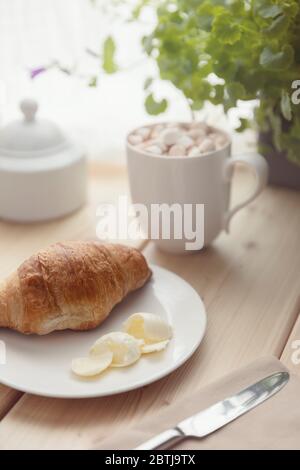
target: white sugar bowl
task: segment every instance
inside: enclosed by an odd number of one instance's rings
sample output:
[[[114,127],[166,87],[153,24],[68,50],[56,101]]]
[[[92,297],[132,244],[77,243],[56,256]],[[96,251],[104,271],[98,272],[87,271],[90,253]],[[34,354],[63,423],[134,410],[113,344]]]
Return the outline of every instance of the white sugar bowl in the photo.
[[[27,99],[21,102],[20,107],[23,114],[23,120],[13,122],[0,129],[0,218],[18,222],[32,222],[53,219],[70,213],[81,207],[86,202],[87,178],[87,168],[86,157],[82,148],[67,138],[57,125],[49,121],[36,118],[38,106],[35,100]]]

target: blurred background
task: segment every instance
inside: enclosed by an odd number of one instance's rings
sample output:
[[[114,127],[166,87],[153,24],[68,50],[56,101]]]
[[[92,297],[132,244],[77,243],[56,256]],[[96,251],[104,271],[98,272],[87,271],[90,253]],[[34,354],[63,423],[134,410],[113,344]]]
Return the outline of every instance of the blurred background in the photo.
[[[155,120],[190,120],[190,111],[180,92],[167,82],[157,81],[155,91],[158,98],[167,95],[170,102],[169,110],[161,117],[155,118],[148,116],[144,108],[144,94],[143,85],[146,77],[155,71],[156,66],[141,53],[140,38],[152,29],[154,22],[153,12],[149,9],[140,22],[126,22],[127,11],[130,6],[130,0],[124,1],[116,14],[115,4],[119,0],[0,0],[0,113],[1,125],[19,117],[19,101],[25,97],[33,97],[39,102],[40,116],[50,118],[81,140],[87,147],[91,158],[110,161],[116,163],[124,162],[124,139],[127,132],[134,127]],[[104,75],[97,58],[103,39],[109,34],[113,34],[118,46],[117,58],[124,71],[113,75]],[[236,114],[232,111],[228,122],[224,120],[222,111],[214,108],[212,121],[231,129]],[[54,67],[32,80],[30,71],[49,65],[56,61],[65,72]],[[94,74],[98,77],[98,87],[88,87],[88,78]],[[246,103],[243,111],[248,114],[250,105]],[[207,116],[212,110],[207,109],[202,112]]]

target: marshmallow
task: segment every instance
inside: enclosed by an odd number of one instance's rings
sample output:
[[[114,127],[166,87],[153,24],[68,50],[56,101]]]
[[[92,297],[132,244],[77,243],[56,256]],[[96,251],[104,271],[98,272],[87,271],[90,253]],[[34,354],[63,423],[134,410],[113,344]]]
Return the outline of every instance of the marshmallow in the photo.
[[[188,153],[188,156],[192,157],[197,156],[199,156],[201,153],[199,149],[200,148],[196,146],[192,146],[194,147],[191,147]]]
[[[149,147],[145,147],[145,150],[150,153],[158,155],[162,155],[163,151],[160,146],[156,145],[150,145]]]
[[[143,140],[145,140],[149,138],[151,133],[151,129],[147,127],[143,127],[145,128],[141,128],[136,131],[136,134],[142,137]]]
[[[200,146],[202,143],[206,138],[206,136],[202,136],[204,137],[200,137],[196,139],[195,144],[198,146]]]
[[[186,150],[184,146],[182,145],[176,144],[178,145],[173,145],[169,150],[169,155],[172,156],[185,156],[186,154]]]
[[[184,135],[178,140],[177,144],[180,145],[181,145],[187,149],[192,146],[193,146],[194,142],[194,140],[190,137],[188,135]]]
[[[193,122],[190,124],[190,128],[193,129],[202,130],[206,133],[208,132],[209,128],[209,127],[205,122],[201,122],[195,121],[197,122]]]
[[[216,131],[213,132],[209,134],[209,138],[215,143],[216,147],[220,148],[225,146],[228,142],[228,139],[226,135],[220,132]]]
[[[218,134],[215,140],[215,142],[217,149],[220,149],[224,147],[228,144],[228,140],[226,136],[221,134]]]
[[[163,142],[167,145],[173,145],[177,143],[178,141],[182,136],[183,135],[178,128],[174,128],[176,129],[167,129],[161,133],[161,136],[160,136]]]
[[[206,136],[206,132],[204,128],[203,129],[201,128],[197,129],[196,127],[196,129],[192,129],[187,132],[187,135],[193,139],[196,140],[200,138],[202,138]]]
[[[168,151],[168,146],[163,143],[162,141],[157,138],[150,138],[143,142],[143,143],[140,147],[145,149],[150,147],[155,146],[159,147],[162,151],[163,153]]]
[[[180,126],[181,128],[181,124],[176,122],[170,122],[166,124],[165,123],[164,128],[173,129],[179,129]]]
[[[165,126],[162,124],[157,124],[159,125],[155,125],[152,129],[151,136],[152,138],[156,138],[160,136],[161,132],[165,129]]]
[[[143,138],[141,135],[133,134],[132,134],[128,137],[128,141],[133,145],[137,145],[143,142],[144,139]]]
[[[161,149],[163,153],[166,153],[168,151],[168,147],[165,143],[158,139],[154,139],[151,141],[148,142],[151,143],[151,147],[153,144],[153,146],[157,146]]]
[[[128,139],[131,144],[138,146],[151,154],[177,156],[196,156],[221,149],[229,143],[226,135],[203,122],[192,122],[190,123],[175,123],[157,124],[153,126],[146,126],[139,129],[129,136]]]
[[[215,144],[212,139],[208,138],[205,138],[199,146],[199,150],[201,154],[208,153],[213,151],[217,149],[216,148]]]

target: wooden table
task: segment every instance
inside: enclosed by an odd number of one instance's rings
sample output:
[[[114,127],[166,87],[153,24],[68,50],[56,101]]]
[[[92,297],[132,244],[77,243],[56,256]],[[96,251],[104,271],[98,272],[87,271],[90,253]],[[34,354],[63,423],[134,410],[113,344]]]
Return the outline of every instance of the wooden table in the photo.
[[[213,246],[199,253],[185,256],[173,256],[160,253],[152,243],[136,243],[144,252],[148,260],[177,273],[193,286],[204,299],[208,316],[208,328],[206,336],[199,349],[189,361],[178,370],[167,377],[151,385],[132,392],[107,398],[76,400],[51,399],[24,394],[0,385],[0,449],[89,449],[110,433],[129,425],[143,416],[154,413],[178,399],[184,394],[232,370],[264,355],[274,355],[282,359],[285,364],[300,374],[300,365],[292,364],[291,359],[293,341],[300,340],[300,254],[299,245],[300,223],[300,194],[288,190],[270,187],[252,204],[236,216],[233,222],[230,236],[225,234],[220,236]],[[110,202],[128,191],[126,173],[123,168],[94,166],[91,171],[90,203],[88,207],[65,219],[49,223],[24,226],[0,222],[0,276],[4,276],[32,252],[54,241],[66,239],[95,238],[95,208],[101,201]],[[247,175],[239,171],[235,178],[233,201],[241,200],[251,183]]]

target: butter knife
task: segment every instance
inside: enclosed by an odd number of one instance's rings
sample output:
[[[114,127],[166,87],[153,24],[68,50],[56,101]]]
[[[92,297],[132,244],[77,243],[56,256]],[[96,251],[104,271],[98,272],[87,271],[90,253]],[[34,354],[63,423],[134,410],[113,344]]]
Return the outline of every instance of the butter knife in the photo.
[[[219,402],[204,410],[184,420],[178,424],[172,429],[167,430],[138,446],[135,450],[143,450],[166,449],[184,439],[188,437],[201,438],[206,436],[214,432],[265,401],[282,389],[287,383],[290,375],[286,372],[277,372],[259,381],[239,392],[231,397]]]

